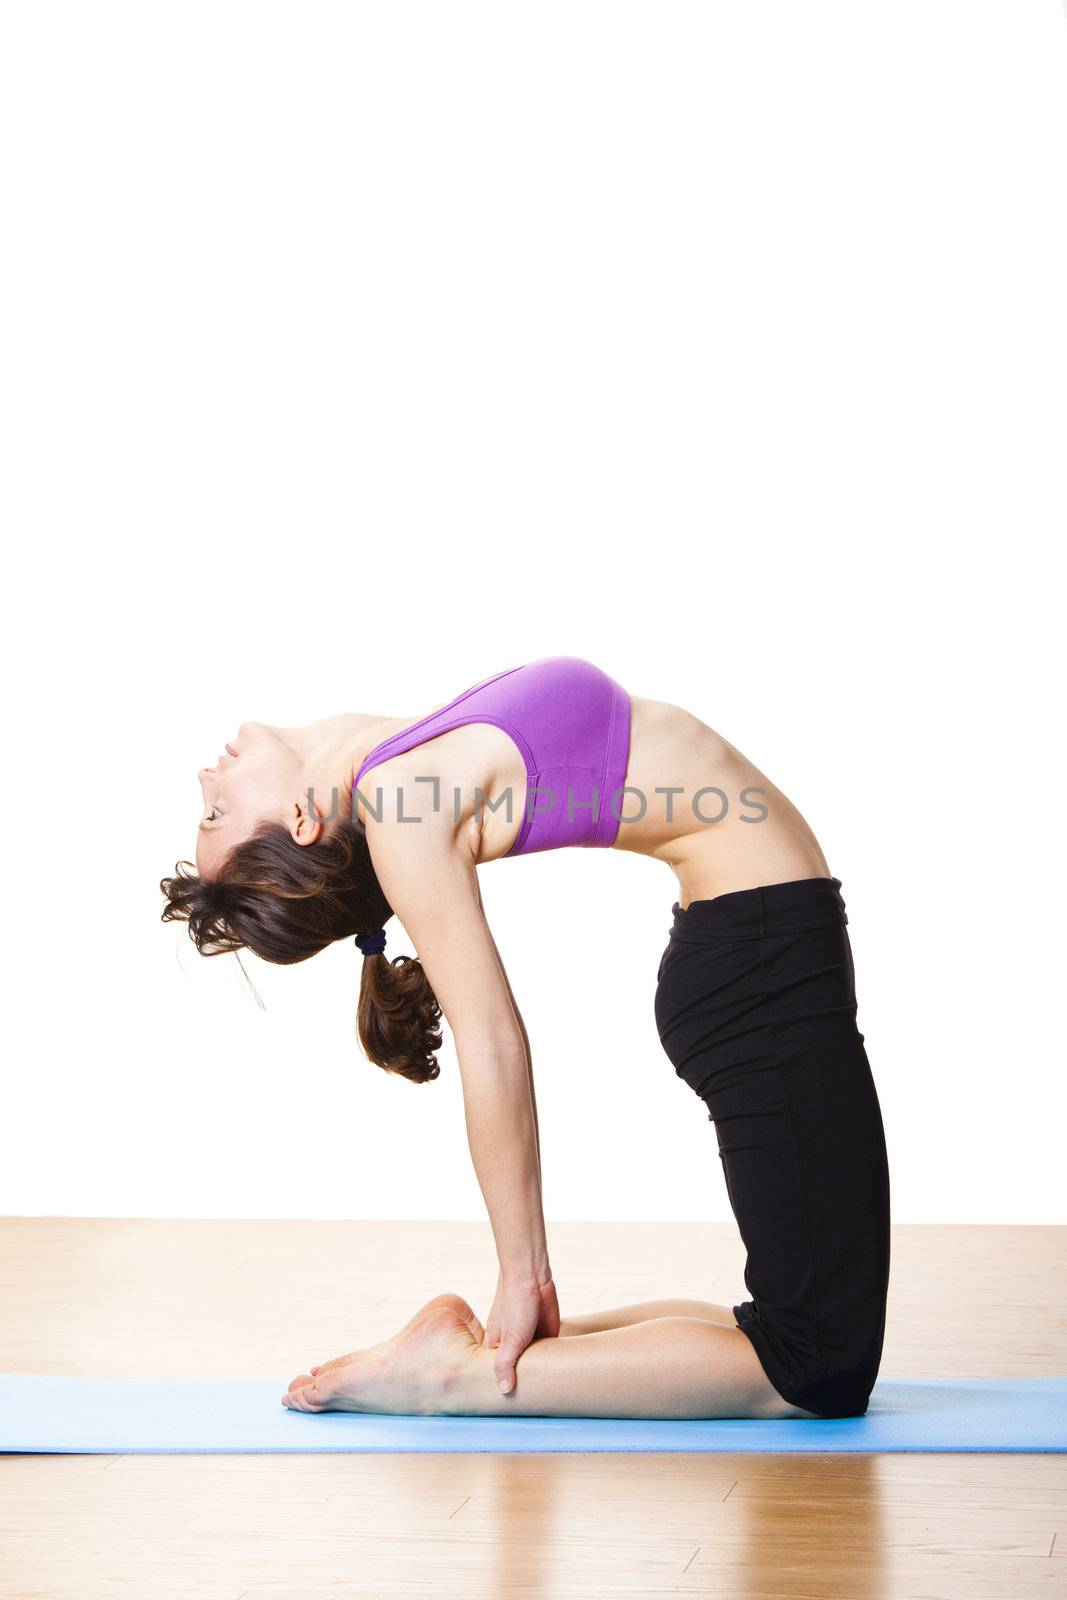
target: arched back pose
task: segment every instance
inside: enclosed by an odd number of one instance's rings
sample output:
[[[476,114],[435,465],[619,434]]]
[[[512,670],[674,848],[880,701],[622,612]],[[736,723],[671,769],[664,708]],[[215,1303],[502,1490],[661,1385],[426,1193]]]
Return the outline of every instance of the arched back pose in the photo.
[[[273,962],[299,962],[339,938],[355,936],[363,956],[358,1032],[371,1061],[421,1083],[435,1077],[441,1010],[451,1027],[459,1060],[470,1149],[493,1229],[501,1274],[486,1327],[458,1294],[437,1296],[386,1342],[327,1363],[295,1378],[282,1402],[296,1409],[654,1418],[835,1417],[863,1414],[881,1361],[889,1264],[889,1178],[880,1108],[857,1020],[854,977],[843,898],[809,827],[788,799],[732,745],[683,708],[633,696],[590,662],[558,656],[498,673],[418,720],[353,713],[294,729],[245,724],[216,766],[200,772],[205,808],[195,859],[164,881],[165,919],[188,918],[190,934],[205,955],[246,948]],[[651,855],[674,870],[680,890],[654,996],[659,1037],[678,1074],[703,1099],[715,1128],[729,1196],[747,1252],[745,1301],[730,1308],[692,1300],[655,1301],[561,1321],[546,1244],[535,1096],[527,1036],[482,908],[476,867],[503,857],[569,846],[599,846]],[[418,960],[386,958],[384,924],[395,911],[416,945]]]

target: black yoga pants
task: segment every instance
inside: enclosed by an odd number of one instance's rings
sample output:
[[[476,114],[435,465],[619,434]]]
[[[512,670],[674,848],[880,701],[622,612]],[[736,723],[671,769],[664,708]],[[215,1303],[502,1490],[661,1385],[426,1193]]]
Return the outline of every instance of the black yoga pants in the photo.
[[[788,1402],[825,1418],[864,1414],[882,1353],[890,1256],[890,1198],[886,1145],[877,1094],[857,1020],[854,970],[839,879],[813,878],[737,892],[673,908],[673,924],[659,970],[655,1004],[658,1033],[676,1072],[704,1100],[715,1127],[728,1194],[747,1254],[744,1283],[751,1298],[733,1308],[736,1323],[751,1341],[772,1387]]]

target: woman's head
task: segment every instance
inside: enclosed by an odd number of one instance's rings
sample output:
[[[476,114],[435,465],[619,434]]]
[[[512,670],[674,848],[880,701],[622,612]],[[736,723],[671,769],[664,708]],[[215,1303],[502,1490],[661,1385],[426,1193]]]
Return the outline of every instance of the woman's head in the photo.
[[[352,817],[350,781],[324,783],[322,745],[306,739],[307,730],[288,730],[246,723],[215,765],[199,772],[205,812],[198,831],[195,863],[177,862],[173,877],[162,879],[163,921],[185,920],[199,953],[211,956],[246,949],[272,963],[291,964],[307,959],[338,939],[366,935],[382,927],[393,914],[374,872],[364,828]],[[368,1058],[384,1068],[417,1081],[428,1081],[440,1073],[434,1056],[441,1043],[439,1006],[418,960],[353,953],[362,965],[357,1031]],[[328,795],[328,809],[317,797]]]
[[[235,846],[247,840],[263,823],[272,822],[284,827],[299,848],[315,842],[323,824],[322,804],[314,799],[325,791],[309,783],[308,770],[311,747],[305,736],[312,730],[289,730],[252,722],[241,725],[234,743],[227,743],[214,766],[202,768],[198,775],[203,803],[203,814],[197,835],[196,866],[202,877],[214,877]],[[340,802],[336,785],[330,797],[335,812]]]

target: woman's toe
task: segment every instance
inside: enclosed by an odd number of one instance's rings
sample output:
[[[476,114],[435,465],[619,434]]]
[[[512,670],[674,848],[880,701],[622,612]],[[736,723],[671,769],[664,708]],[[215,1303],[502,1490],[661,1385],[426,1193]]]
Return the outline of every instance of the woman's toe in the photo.
[[[329,1397],[317,1385],[314,1380],[309,1378],[298,1387],[291,1388],[282,1403],[290,1408],[311,1413],[326,1409],[329,1403]]]

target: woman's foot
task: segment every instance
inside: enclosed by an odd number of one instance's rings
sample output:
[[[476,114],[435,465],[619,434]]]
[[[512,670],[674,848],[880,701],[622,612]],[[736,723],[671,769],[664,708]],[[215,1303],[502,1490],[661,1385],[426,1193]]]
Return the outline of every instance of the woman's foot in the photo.
[[[372,1346],[362,1348],[317,1366],[310,1367],[310,1375],[314,1377],[393,1346],[419,1321],[430,1311],[442,1305],[447,1305],[460,1311],[465,1317],[480,1343],[484,1335],[484,1328],[467,1302],[457,1295],[447,1293],[435,1297],[418,1309],[399,1332]],[[303,1375],[290,1384],[290,1390],[297,1384],[304,1384],[308,1376]]]
[[[294,1379],[281,1403],[291,1409],[313,1412],[334,1410],[406,1415],[448,1414],[448,1396],[470,1352],[480,1347],[485,1329],[468,1303],[456,1294],[443,1294],[424,1304],[398,1333],[378,1344],[312,1368],[310,1373]]]

